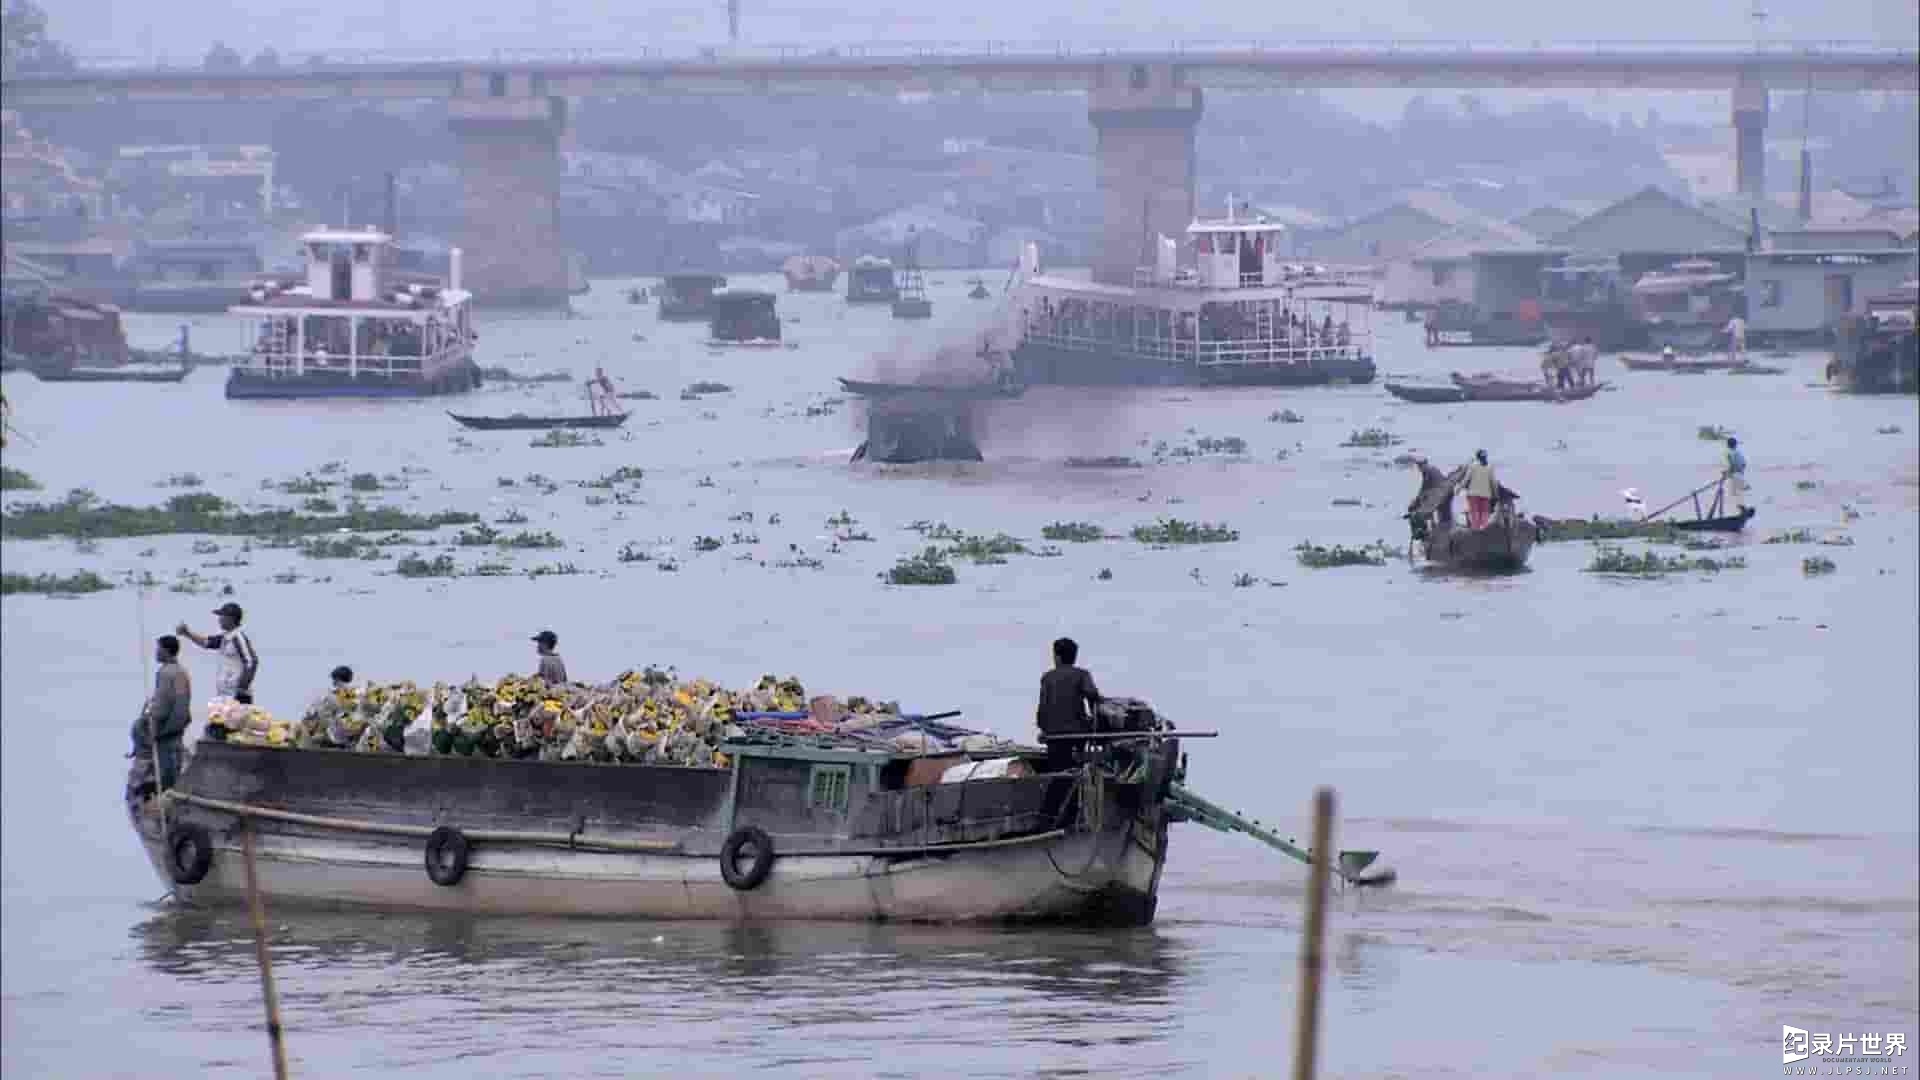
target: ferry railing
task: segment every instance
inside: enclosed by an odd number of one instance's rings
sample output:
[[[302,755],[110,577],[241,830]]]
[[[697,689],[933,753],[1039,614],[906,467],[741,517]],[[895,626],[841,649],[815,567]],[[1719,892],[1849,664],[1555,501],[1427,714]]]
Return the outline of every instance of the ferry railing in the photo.
[[[1123,335],[1104,336],[1069,328],[1044,329],[1029,325],[1025,340],[1081,353],[1118,349],[1137,357],[1157,359],[1176,364],[1191,364],[1207,367],[1302,364],[1331,361],[1356,361],[1369,353],[1370,334],[1352,331],[1345,343],[1296,344],[1280,339],[1254,339],[1239,341],[1197,341]]]
[[[403,378],[419,376],[425,370],[438,368],[457,359],[466,350],[457,342],[429,354],[415,355],[396,354],[351,356],[347,354],[280,351],[250,352],[235,358],[232,366],[237,370],[274,377],[289,377],[318,370],[343,374],[351,370],[355,375],[376,378]]]

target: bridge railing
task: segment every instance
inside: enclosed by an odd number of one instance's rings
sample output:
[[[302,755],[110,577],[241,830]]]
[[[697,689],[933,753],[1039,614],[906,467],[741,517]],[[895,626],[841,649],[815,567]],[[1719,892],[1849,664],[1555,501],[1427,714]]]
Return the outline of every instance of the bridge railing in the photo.
[[[1150,61],[1228,62],[1239,56],[1387,55],[1404,58],[1521,55],[1556,56],[1797,57],[1835,55],[1854,57],[1901,57],[1915,54],[1914,44],[1873,40],[1809,39],[1782,41],[1675,39],[1541,39],[1502,41],[1354,37],[1305,39],[1237,38],[1174,40],[1163,42],[1012,39],[787,43],[709,46],[685,45],[606,48],[540,48],[379,50],[343,49],[279,54],[276,66],[206,69],[203,55],[133,57],[122,54],[86,54],[79,58],[80,74],[194,70],[216,75],[263,75],[303,71],[443,65],[471,66],[558,67],[633,64],[730,64],[764,62],[798,63],[875,60]]]

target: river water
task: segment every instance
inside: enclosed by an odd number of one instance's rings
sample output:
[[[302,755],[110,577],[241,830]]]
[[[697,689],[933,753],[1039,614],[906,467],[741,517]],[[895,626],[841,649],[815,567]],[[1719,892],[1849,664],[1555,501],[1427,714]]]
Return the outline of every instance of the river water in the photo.
[[[1633,1068],[1669,1076],[1746,1076],[1772,1069],[1780,1029],[1920,1034],[1920,845],[1916,798],[1920,423],[1912,399],[1842,398],[1818,385],[1823,356],[1794,355],[1780,377],[1637,374],[1601,361],[1618,390],[1572,406],[1410,406],[1380,389],[1037,391],[989,416],[984,466],[848,467],[862,425],[832,380],[927,348],[984,316],[952,273],[934,275],[935,322],[911,326],[829,296],[781,295],[791,349],[712,352],[701,327],[662,324],[605,280],[566,316],[482,317],[482,363],[610,375],[660,395],[599,447],[531,448],[526,433],[457,435],[443,408],[528,412],[578,407],[578,384],[494,387],[459,402],[228,404],[216,368],[174,387],[4,384],[24,438],[6,457],[56,495],[83,485],[116,502],[157,503],[177,472],[242,503],[297,505],[262,485],[336,462],[405,481],[372,501],[524,517],[566,539],[564,551],[451,552],[463,568],[501,560],[516,576],[403,580],[388,561],[316,560],[219,537],[5,543],[6,570],[152,574],[159,584],[78,598],[6,597],[1,695],[4,1066],[6,1076],[262,1076],[267,1056],[249,926],[238,913],[173,910],[126,827],[119,800],[126,727],[150,680],[145,640],[184,619],[200,627],[230,586],[262,653],[261,703],[297,713],[339,661],[374,679],[453,679],[531,667],[530,633],[552,626],[575,677],[603,677],[648,661],[742,685],[767,670],[1024,736],[1050,639],[1072,633],[1104,690],[1146,697],[1187,727],[1224,733],[1190,745],[1191,787],[1299,836],[1314,785],[1338,790],[1341,846],[1376,848],[1401,877],[1394,890],[1342,897],[1332,915],[1322,1061],[1331,1076],[1583,1075]],[[1156,925],[1129,932],[814,925],[749,927],[272,912],[275,966],[295,1072],[310,1076],[730,1075],[1280,1075],[1290,1059],[1304,873],[1255,843],[1188,825],[1176,831]],[[1712,423],[1741,434],[1761,515],[1734,548],[1746,567],[1641,580],[1588,574],[1589,544],[1543,544],[1526,574],[1488,581],[1387,566],[1303,569],[1295,543],[1406,543],[1399,512],[1417,484],[1391,457],[1417,449],[1448,465],[1483,447],[1531,513],[1615,515],[1629,486],[1656,505],[1712,478],[1720,449],[1696,434]],[[961,564],[950,588],[889,587],[877,576],[925,543],[911,522],[1039,539],[1049,521],[1091,521],[1118,535],[1159,516],[1230,523],[1238,542],[1166,550],[1116,538],[992,565]],[[1425,350],[1415,326],[1377,316],[1383,372],[1525,369],[1528,350]],[[646,469],[625,498],[577,485],[623,464]],[[164,345],[181,320],[134,316],[135,343]],[[197,349],[237,343],[238,327],[197,319]],[[1338,445],[1369,426],[1405,440],[1390,451]],[[1240,456],[1172,452],[1230,435],[1248,443]],[[1066,457],[1131,455],[1140,468],[1067,468]],[[1852,546],[1761,543],[1789,526]],[[829,516],[849,515],[873,541],[837,541]],[[733,392],[680,400],[695,380],[727,382]],[[204,698],[214,669],[196,652],[188,662]],[[1832,558],[1833,574],[1802,574],[1812,555]]]

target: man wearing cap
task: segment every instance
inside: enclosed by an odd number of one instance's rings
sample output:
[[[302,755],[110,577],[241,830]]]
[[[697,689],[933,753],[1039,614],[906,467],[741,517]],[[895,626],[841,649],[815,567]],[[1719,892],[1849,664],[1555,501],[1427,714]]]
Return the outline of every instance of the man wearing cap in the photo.
[[[539,664],[536,676],[551,686],[561,686],[569,682],[564,662],[557,652],[557,636],[552,630],[543,630],[531,639],[536,643]]]
[[[137,799],[172,787],[177,779],[184,736],[191,724],[191,679],[178,660],[179,640],[171,634],[156,638],[155,660],[157,665],[155,688],[131,730],[133,767],[129,780],[129,796]]]
[[[227,602],[213,612],[219,619],[220,632],[204,636],[194,633],[184,622],[177,627],[176,632],[188,638],[201,648],[219,651],[221,664],[216,680],[217,696],[232,698],[242,704],[253,704],[252,686],[259,666],[259,658],[248,636],[240,627],[244,611],[237,603]]]

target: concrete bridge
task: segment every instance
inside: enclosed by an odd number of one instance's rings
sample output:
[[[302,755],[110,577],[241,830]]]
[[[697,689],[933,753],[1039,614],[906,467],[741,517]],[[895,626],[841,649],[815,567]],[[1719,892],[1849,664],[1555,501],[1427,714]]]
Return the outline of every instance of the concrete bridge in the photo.
[[[539,301],[565,297],[566,269],[558,232],[559,137],[567,125],[567,98],[632,95],[953,92],[1083,92],[1098,136],[1095,166],[1106,222],[1094,272],[1099,281],[1130,282],[1143,235],[1179,235],[1194,215],[1195,135],[1206,89],[1244,92],[1278,88],[1517,89],[1621,89],[1731,92],[1739,189],[1752,196],[1764,191],[1764,134],[1770,89],[1920,93],[1920,48],[1827,41],[1756,48],[1752,43],[1530,43],[1503,47],[1460,43],[1191,43],[1154,50],[989,42],[957,44],[737,47],[673,53],[514,50],[483,55],[342,53],[284,58],[279,68],[214,70],[97,61],[72,74],[19,77],[3,82],[7,106],[22,109],[133,102],[444,100],[460,149],[463,233],[473,287],[484,296]]]

